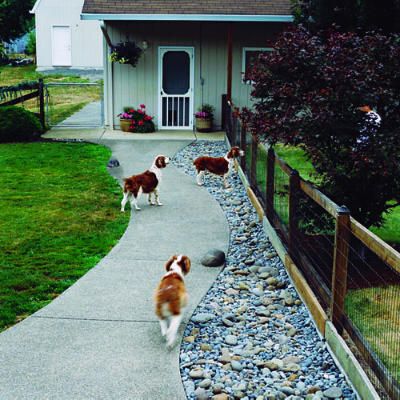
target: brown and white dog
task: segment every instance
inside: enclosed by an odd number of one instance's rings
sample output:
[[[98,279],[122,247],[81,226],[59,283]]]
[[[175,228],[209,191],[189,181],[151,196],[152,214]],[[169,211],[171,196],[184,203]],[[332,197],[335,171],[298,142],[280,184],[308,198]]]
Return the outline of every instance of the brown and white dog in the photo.
[[[161,182],[162,174],[162,169],[166,167],[169,162],[169,157],[162,155],[158,155],[154,160],[150,169],[141,174],[135,175],[124,179],[123,194],[123,198],[121,202],[121,211],[124,212],[126,204],[130,197],[131,208],[135,207],[136,210],[140,210],[137,204],[138,199],[142,193],[148,194],[148,201],[150,205],[156,205],[160,206],[163,204],[159,201],[158,186]],[[152,199],[152,194],[154,194],[155,202]]]
[[[167,272],[163,277],[155,293],[155,311],[160,323],[162,336],[166,336],[168,348],[174,345],[179,327],[183,317],[183,313],[188,301],[188,297],[183,278],[190,271],[191,261],[186,255],[174,255],[166,262],[165,267]]]
[[[197,175],[196,180],[198,185],[203,185],[205,172],[208,171],[219,176],[223,176],[224,186],[227,187],[227,179],[232,168],[234,163],[234,159],[240,157],[244,155],[244,151],[239,148],[235,146],[231,148],[229,152],[223,157],[217,157],[201,156],[195,159],[193,163],[195,166],[197,171]]]

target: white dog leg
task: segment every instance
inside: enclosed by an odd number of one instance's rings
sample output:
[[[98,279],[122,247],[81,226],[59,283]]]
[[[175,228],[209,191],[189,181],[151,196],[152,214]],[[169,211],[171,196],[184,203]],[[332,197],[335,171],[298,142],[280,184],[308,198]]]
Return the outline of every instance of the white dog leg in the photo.
[[[130,203],[131,201],[131,209],[135,208],[137,210],[141,210],[141,208],[137,206],[139,205],[137,203],[139,196],[139,194],[136,199],[132,194],[131,198]]]
[[[183,316],[181,313],[180,315],[176,315],[171,317],[171,321],[169,327],[167,331],[167,344],[170,349],[174,345],[176,340],[177,332],[181,323]]]
[[[136,199],[134,195],[131,196],[131,208],[135,207],[136,210],[142,210],[138,207],[137,203],[143,191],[141,187],[140,186]]]
[[[121,202],[121,212],[124,212],[125,206],[128,201],[130,193],[128,192],[124,192],[123,194],[123,198]]]
[[[205,171],[201,171],[197,174],[196,179],[197,183],[200,187],[201,186],[204,184],[204,179]]]
[[[158,189],[155,189],[154,191],[156,203],[158,206],[162,206],[164,204],[159,201],[159,194]]]
[[[160,323],[161,333],[163,337],[166,336],[168,328],[168,326],[167,319],[160,319],[159,321]]]
[[[155,205],[155,203],[152,199],[153,192],[150,192],[148,195],[148,201],[150,205]]]
[[[223,177],[224,187],[227,188],[229,187],[227,179],[228,179],[230,171],[227,172],[227,173],[223,175]]]

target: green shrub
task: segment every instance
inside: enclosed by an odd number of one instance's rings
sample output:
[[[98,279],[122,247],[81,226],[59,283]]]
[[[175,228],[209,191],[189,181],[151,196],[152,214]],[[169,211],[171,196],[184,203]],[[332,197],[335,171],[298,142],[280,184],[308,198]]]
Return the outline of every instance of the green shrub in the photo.
[[[38,118],[35,114],[20,107],[10,106],[8,107],[0,107],[0,142],[14,142],[29,141],[38,137],[42,131],[41,125]]]

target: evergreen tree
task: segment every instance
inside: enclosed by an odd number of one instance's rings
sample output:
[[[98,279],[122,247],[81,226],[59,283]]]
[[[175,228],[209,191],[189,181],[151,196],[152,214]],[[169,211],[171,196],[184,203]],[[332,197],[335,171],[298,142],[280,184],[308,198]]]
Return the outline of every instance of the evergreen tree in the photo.
[[[293,12],[296,23],[301,23],[313,31],[329,29],[334,24],[344,31],[353,31],[359,29],[366,31],[378,29],[387,32],[396,32],[400,31],[400,0],[293,0]]]
[[[33,18],[29,12],[33,5],[34,1],[32,0],[0,0],[0,41],[8,42],[18,37],[30,29],[29,27]]]

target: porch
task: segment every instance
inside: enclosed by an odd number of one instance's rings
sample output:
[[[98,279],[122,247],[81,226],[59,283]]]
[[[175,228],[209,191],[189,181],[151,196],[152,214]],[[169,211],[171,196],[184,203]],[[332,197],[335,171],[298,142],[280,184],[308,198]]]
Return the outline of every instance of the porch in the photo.
[[[193,130],[165,130],[152,133],[126,133],[117,130],[98,128],[93,128],[91,129],[53,129],[45,133],[42,137],[46,139],[67,140],[78,140],[93,142],[100,144],[104,141],[115,140],[135,141],[152,140],[168,140],[172,141],[177,140],[207,140],[220,141],[225,139],[225,131],[218,131],[207,133],[194,132]]]

